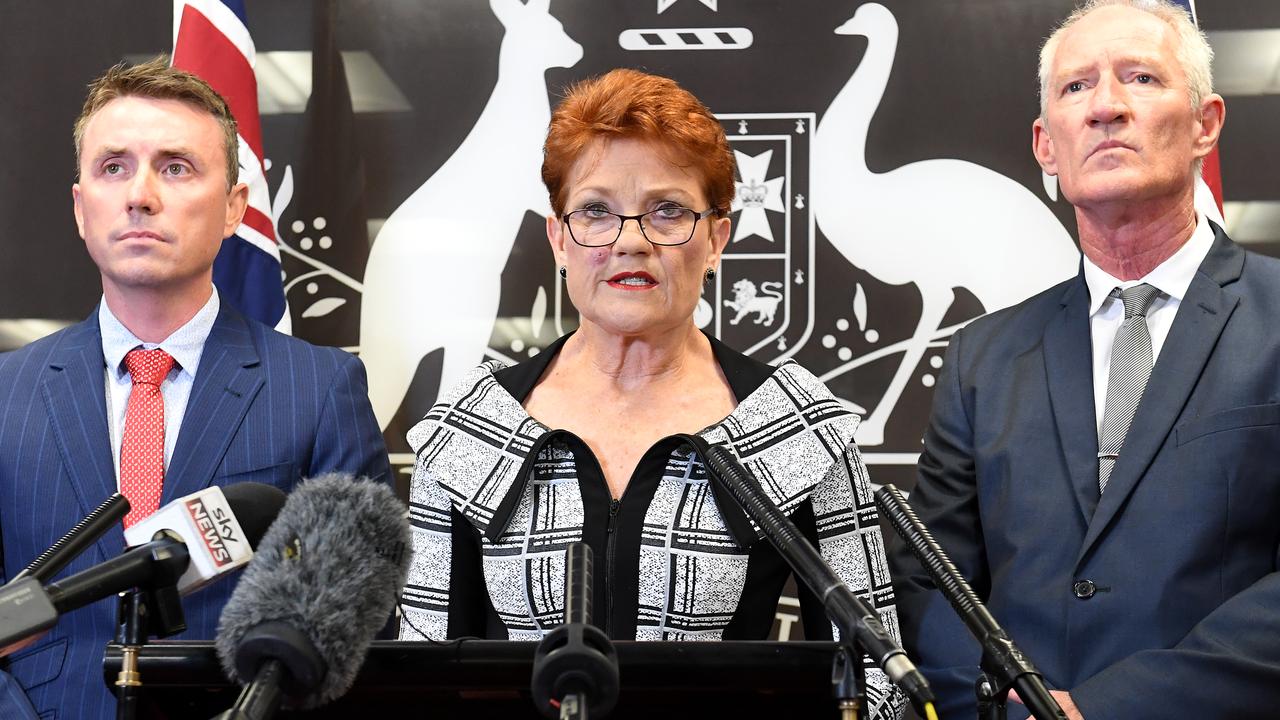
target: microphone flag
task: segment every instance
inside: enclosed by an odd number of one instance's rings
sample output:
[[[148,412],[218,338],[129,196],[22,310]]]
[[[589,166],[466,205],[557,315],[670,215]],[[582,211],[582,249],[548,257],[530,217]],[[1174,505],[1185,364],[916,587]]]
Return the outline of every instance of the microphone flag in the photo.
[[[197,493],[177,499],[125,530],[125,543],[131,547],[149,542],[158,531],[167,529],[177,532],[191,549],[191,562],[179,581],[178,588],[183,595],[206,584],[222,574],[247,564],[253,556],[251,545],[220,487],[211,486]]]
[[[171,65],[201,77],[227,101],[238,124],[240,181],[249,185],[248,206],[241,224],[231,236],[224,239],[214,264],[213,279],[221,297],[246,315],[284,332],[290,332],[291,324],[285,299],[277,235],[265,173],[264,154],[254,65],[256,51],[247,27],[244,0],[174,0],[174,43]]]

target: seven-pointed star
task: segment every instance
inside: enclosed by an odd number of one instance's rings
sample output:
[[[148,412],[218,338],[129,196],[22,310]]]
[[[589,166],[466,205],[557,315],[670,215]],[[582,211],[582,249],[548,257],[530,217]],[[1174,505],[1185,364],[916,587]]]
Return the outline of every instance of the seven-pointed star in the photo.
[[[766,179],[773,150],[767,150],[758,156],[750,156],[735,149],[735,156],[740,176],[732,206],[733,211],[741,210],[733,240],[734,243],[753,235],[758,235],[770,242],[774,241],[766,211],[786,212],[781,195],[785,177]]]

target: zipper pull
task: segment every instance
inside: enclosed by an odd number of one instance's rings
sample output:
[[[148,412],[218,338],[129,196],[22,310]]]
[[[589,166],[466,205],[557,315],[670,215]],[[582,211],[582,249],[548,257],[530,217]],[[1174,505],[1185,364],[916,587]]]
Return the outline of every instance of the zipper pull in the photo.
[[[606,531],[607,534],[611,534],[614,532],[615,520],[618,514],[621,501],[620,499],[613,498],[610,502],[609,513]]]

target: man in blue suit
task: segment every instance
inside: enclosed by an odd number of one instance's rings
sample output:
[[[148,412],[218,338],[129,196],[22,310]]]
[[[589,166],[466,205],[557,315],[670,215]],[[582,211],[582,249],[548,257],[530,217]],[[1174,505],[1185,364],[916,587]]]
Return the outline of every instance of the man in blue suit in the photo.
[[[289,490],[302,478],[334,470],[391,482],[386,450],[366,395],[366,377],[360,361],[339,350],[312,346],[247,319],[220,298],[212,283],[212,265],[222,239],[238,226],[246,208],[247,186],[237,182],[236,127],[226,103],[204,82],[159,60],[130,68],[115,67],[92,85],[75,133],[80,176],[72,189],[76,224],[101,275],[103,300],[87,320],[0,358],[0,580],[13,575],[119,487],[142,513],[208,486],[254,481]],[[0,717],[82,720],[115,717],[114,700],[103,681],[102,653],[115,632],[115,600],[106,600],[68,614],[38,643],[0,661]],[[234,581],[225,579],[184,599],[189,638],[211,638]],[[118,526],[63,572],[76,572],[120,554],[124,544]],[[163,358],[155,381],[139,379],[135,357]],[[146,451],[131,446],[139,437],[153,441]]]
[[[1280,711],[1280,367],[1280,262],[1242,250],[1194,207],[1200,163],[1215,145],[1224,119],[1224,101],[1210,89],[1210,48],[1182,9],[1163,0],[1100,0],[1073,14],[1048,40],[1041,55],[1042,113],[1033,126],[1034,155],[1075,207],[1083,256],[1080,275],[1018,305],[976,320],[950,341],[910,502],[997,618],[1038,668],[1071,718],[1274,718]],[[892,552],[903,637],[938,692],[943,717],[973,717],[979,648],[900,542]],[[1011,703],[1011,718],[1026,709]]]

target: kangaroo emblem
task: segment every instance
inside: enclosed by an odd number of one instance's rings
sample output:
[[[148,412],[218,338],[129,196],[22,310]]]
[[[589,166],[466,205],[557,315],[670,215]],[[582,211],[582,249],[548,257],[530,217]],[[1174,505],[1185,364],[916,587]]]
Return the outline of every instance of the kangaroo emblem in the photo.
[[[444,351],[439,388],[443,392],[484,357],[500,301],[500,277],[526,212],[550,215],[549,201],[540,179],[541,147],[551,115],[545,77],[547,68],[573,66],[582,58],[583,48],[565,33],[560,22],[549,13],[549,0],[490,0],[490,7],[506,29],[500,48],[498,77],[490,99],[471,130],[450,158],[391,214],[369,251],[361,313],[361,357],[368,371],[370,400],[381,427],[386,429],[400,405],[422,358],[438,348]]]

